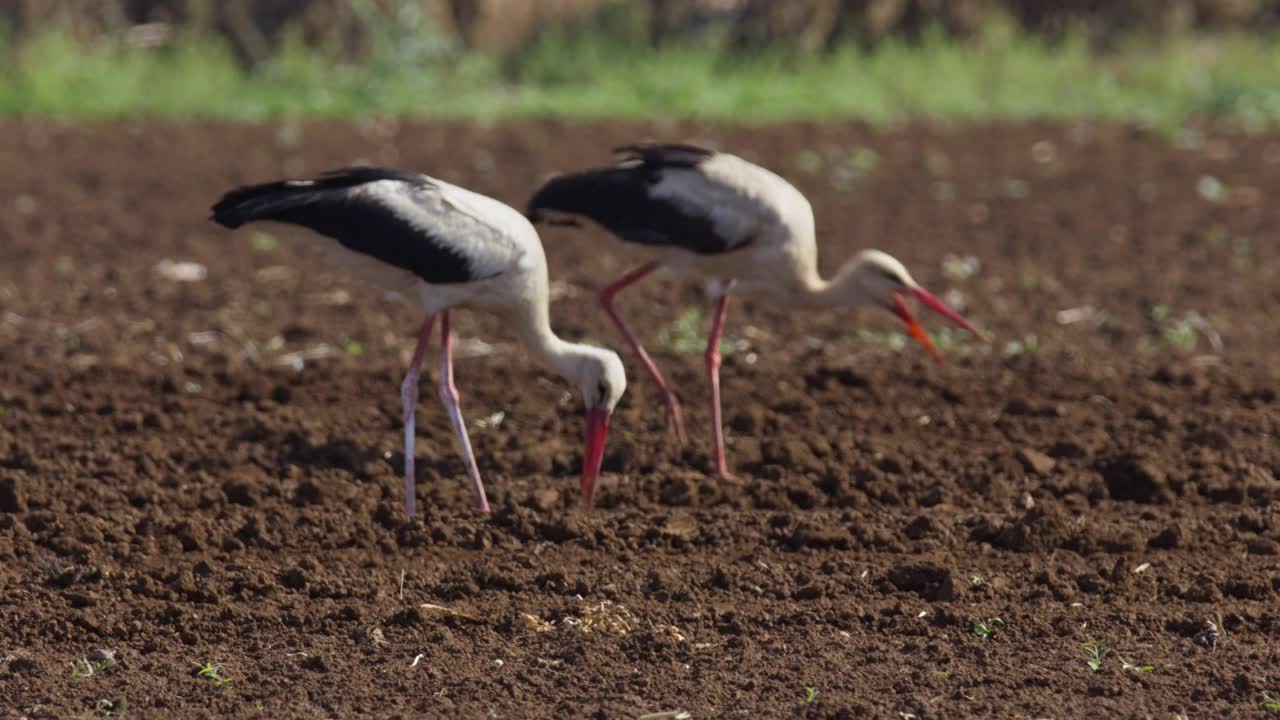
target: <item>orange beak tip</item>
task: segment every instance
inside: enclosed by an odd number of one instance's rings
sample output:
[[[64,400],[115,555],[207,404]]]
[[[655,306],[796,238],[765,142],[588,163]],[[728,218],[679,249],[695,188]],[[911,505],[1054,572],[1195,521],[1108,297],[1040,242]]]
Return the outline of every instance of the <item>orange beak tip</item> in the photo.
[[[911,293],[926,306],[945,317],[952,323],[970,332],[984,342],[991,342],[990,337],[947,306],[941,301],[923,288],[917,286]],[[901,297],[897,300],[901,305]]]

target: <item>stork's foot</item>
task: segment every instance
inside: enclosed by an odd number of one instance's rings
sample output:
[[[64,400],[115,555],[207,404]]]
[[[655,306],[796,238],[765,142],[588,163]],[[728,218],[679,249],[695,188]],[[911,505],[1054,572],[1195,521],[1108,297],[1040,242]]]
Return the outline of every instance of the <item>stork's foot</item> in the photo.
[[[717,458],[715,476],[722,481],[736,482],[737,478],[729,469],[725,458],[722,456]]]
[[[482,494],[475,499],[477,510],[481,513],[487,515],[492,513],[491,509],[486,497]],[[475,478],[475,482],[479,483],[479,477]],[[480,493],[483,493],[482,489]]]

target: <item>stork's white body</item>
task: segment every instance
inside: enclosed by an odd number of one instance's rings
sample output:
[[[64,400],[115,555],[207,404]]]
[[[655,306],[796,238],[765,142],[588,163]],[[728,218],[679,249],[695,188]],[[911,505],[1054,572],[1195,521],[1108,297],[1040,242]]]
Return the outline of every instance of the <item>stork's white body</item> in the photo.
[[[440,397],[447,408],[480,509],[489,509],[453,381],[449,309],[460,307],[474,308],[501,315],[515,329],[532,355],[582,388],[588,412],[588,448],[584,456],[583,497],[590,504],[611,412],[626,387],[622,363],[611,351],[561,340],[550,328],[546,258],[535,229],[524,216],[501,202],[425,175],[377,168],[348,168],[308,180],[288,180],[246,187],[228,193],[213,209],[215,221],[232,228],[254,220],[272,220],[302,225],[324,236],[314,245],[325,257],[363,281],[416,298],[426,314],[410,368],[402,385],[405,429],[406,513],[415,515],[413,455],[419,372],[435,317],[441,320],[442,355]]]
[[[451,308],[483,309],[517,323],[530,324],[540,330],[544,324],[537,322],[538,308],[546,310],[548,299],[547,265],[544,251],[535,228],[523,215],[504,203],[432,177],[433,192],[417,192],[392,179],[368,183],[350,191],[353,196],[370,199],[412,223],[418,218],[430,221],[433,232],[466,262],[469,273],[478,279],[463,283],[430,283],[416,274],[318,236],[310,236],[314,247],[327,261],[369,285],[411,295],[430,316]]]
[[[706,213],[717,233],[737,249],[717,254],[695,253],[677,245],[655,248],[658,261],[675,272],[736,281],[731,292],[738,295],[796,297],[818,290],[822,282],[818,272],[814,213],[808,200],[795,186],[769,170],[728,153],[718,153],[694,168],[664,168],[661,179],[649,188],[653,197],[688,209],[689,213]]]
[[[602,304],[665,395],[669,423],[680,438],[684,437],[679,403],[655,364],[612,304],[617,293],[661,266],[719,281],[717,304],[705,356],[711,395],[713,433],[718,473],[728,476],[722,433],[719,386],[720,336],[723,331],[729,294],[764,296],[775,304],[802,307],[853,307],[878,304],[900,316],[917,339],[936,352],[903,303],[900,293],[910,293],[954,320],[977,332],[917,284],[898,260],[876,250],[860,252],[828,280],[818,273],[814,214],[810,203],[795,186],[771,171],[736,156],[689,145],[636,144],[617,149],[623,158],[615,165],[552,178],[530,199],[529,216],[542,220],[551,211],[591,217],[625,241],[651,251],[655,260],[625,275],[601,291]]]

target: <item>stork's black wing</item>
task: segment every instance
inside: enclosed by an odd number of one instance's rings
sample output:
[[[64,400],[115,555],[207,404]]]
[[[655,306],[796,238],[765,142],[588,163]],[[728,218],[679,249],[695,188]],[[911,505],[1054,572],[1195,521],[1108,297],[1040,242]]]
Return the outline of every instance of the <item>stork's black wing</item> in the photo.
[[[547,220],[551,212],[566,213],[591,218],[625,241],[639,244],[680,247],[699,254],[719,254],[742,247],[750,238],[742,233],[742,225],[729,216],[735,209],[717,201],[736,198],[737,191],[702,172],[702,165],[717,156],[713,151],[690,145],[637,144],[620,147],[615,151],[622,156],[616,165],[555,177],[543,185],[530,200],[527,213],[534,222]]]
[[[686,144],[635,143],[614,148],[614,153],[621,156],[623,162],[639,161],[645,166],[653,169],[665,167],[694,167],[715,155],[715,151],[698,146]]]
[[[243,187],[227,193],[212,209],[212,220],[231,229],[252,221],[267,220],[300,225],[337,241],[345,248],[413,273],[429,283],[442,284],[470,282],[497,274],[514,249],[496,228],[451,206],[442,195],[441,184],[422,174],[380,168],[350,168],[328,172],[309,180],[286,180]]]

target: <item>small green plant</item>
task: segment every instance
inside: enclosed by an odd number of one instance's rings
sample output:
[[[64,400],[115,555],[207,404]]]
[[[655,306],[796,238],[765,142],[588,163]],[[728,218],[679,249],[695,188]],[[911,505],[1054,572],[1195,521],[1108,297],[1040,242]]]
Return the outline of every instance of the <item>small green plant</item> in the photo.
[[[251,247],[255,252],[262,253],[271,253],[278,249],[279,245],[279,241],[273,235],[260,231],[252,233],[250,240]]]
[[[812,687],[805,687],[806,698],[804,703],[809,704],[815,701],[819,694],[819,692],[816,688]]]
[[[1028,270],[1021,273],[1019,279],[1019,283],[1022,289],[1029,291],[1033,291],[1038,290],[1041,284],[1041,279],[1039,275],[1033,271]]]
[[[708,329],[704,327],[704,318],[702,309],[696,306],[690,308],[677,317],[670,327],[664,329],[660,335],[660,341],[675,352],[682,354],[692,354],[704,352],[708,341],[707,333]],[[733,344],[722,336],[720,346],[721,354],[730,354],[734,348]]]
[[[805,149],[796,153],[793,159],[794,166],[799,170],[807,174],[816,174],[821,168],[823,163],[822,156],[813,150],[809,149]]]
[[[1162,331],[1162,338],[1165,345],[1181,351],[1193,350],[1197,343],[1197,337],[1195,329],[1192,325],[1186,322],[1178,322]]]
[[[195,676],[199,678],[206,678],[218,686],[223,686],[233,682],[233,678],[224,676],[220,667],[212,662],[208,662],[202,665],[196,664],[197,669]]]
[[[879,162],[879,155],[875,150],[869,147],[858,147],[852,151],[850,158],[850,163],[857,171],[863,175],[869,174],[875,170]]]
[[[1264,708],[1272,710],[1280,710],[1280,701],[1263,691],[1262,696],[1262,704]]]
[[[94,708],[94,714],[99,717],[107,718],[118,717],[123,717],[128,708],[127,700],[121,699],[112,700],[104,698],[96,701]]]
[[[363,346],[359,341],[349,338],[345,338],[342,343],[343,350],[350,355],[355,356],[360,356],[363,352]]]
[[[974,624],[974,633],[984,640],[990,641],[995,639],[997,628],[1006,625],[1000,617],[993,617],[981,622]]]
[[[1241,236],[1234,239],[1232,251],[1232,265],[1235,270],[1240,271],[1246,271],[1252,269],[1253,265],[1253,261],[1252,246],[1250,238]]]
[[[1169,307],[1165,305],[1154,305],[1150,312],[1151,319],[1160,326],[1158,336],[1154,339],[1146,337],[1139,339],[1139,351],[1152,352],[1163,350],[1173,350],[1181,352],[1190,352],[1197,348],[1200,337],[1204,336],[1215,352],[1222,352],[1223,342],[1211,321],[1194,310],[1187,311],[1179,318],[1174,318]]]
[[[844,192],[851,191],[861,179],[870,174],[878,166],[879,158],[878,154],[870,148],[860,147],[851,149],[846,157],[836,159],[832,167],[830,175],[830,183],[834,189]]]
[[[1094,673],[1101,671],[1104,660],[1111,652],[1102,641],[1089,640],[1082,643],[1082,647],[1086,655],[1086,663]]]
[[[1118,656],[1121,662],[1123,671],[1129,671],[1137,673],[1149,672],[1154,670],[1154,666],[1148,665],[1138,665],[1130,662],[1129,660],[1122,656]]]
[[[1030,192],[1029,184],[1024,180],[1017,178],[1007,178],[1001,182],[1002,195],[1007,198],[1017,200],[1026,198]]]
[[[72,678],[85,678],[100,674],[114,665],[114,660],[109,658],[96,661],[92,661],[86,658],[83,658],[77,662],[72,664]]]
[[[1010,340],[1005,346],[1004,352],[1006,356],[1025,355],[1038,355],[1041,351],[1042,347],[1037,335],[1033,334],[1027,334],[1021,339]]]
[[[950,280],[957,281],[964,281],[977,274],[981,268],[981,262],[979,258],[973,255],[960,256],[953,253],[947,253],[944,257],[941,264],[943,275]]]
[[[906,347],[908,337],[900,331],[888,331],[882,332],[864,329],[860,329],[856,332],[855,339],[858,343],[887,349],[896,352],[900,351]]]
[[[990,346],[987,342],[975,341],[972,335],[966,331],[961,331],[945,326],[928,333],[940,353],[948,355],[970,356],[975,355],[985,355],[990,353]],[[981,328],[985,333],[985,328]]]

